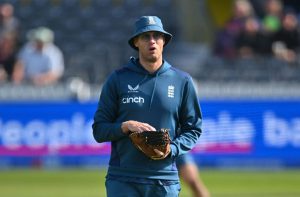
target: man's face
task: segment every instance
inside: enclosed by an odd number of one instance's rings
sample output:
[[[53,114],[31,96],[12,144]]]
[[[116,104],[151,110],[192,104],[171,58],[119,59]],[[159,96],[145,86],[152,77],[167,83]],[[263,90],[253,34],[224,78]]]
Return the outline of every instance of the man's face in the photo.
[[[42,51],[45,44],[41,41],[40,40],[36,40],[35,42],[35,46],[37,51]]]
[[[162,59],[162,54],[165,41],[164,34],[159,32],[153,31],[149,31],[151,32],[146,32],[141,34],[136,38],[134,42],[135,46],[139,49],[140,58],[141,58],[149,62],[155,62],[161,59]]]

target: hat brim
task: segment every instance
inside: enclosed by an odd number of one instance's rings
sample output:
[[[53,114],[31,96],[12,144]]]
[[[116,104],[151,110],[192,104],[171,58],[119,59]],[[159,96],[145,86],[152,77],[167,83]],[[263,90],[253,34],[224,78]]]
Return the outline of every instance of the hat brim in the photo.
[[[153,25],[151,26],[147,26],[141,29],[137,32],[135,32],[135,33],[128,41],[129,44],[133,49],[138,50],[138,48],[134,45],[134,41],[135,37],[139,36],[141,34],[146,32],[155,31],[163,33],[165,37],[165,41],[164,46],[166,46],[172,38],[172,34],[169,33],[165,31],[160,27],[158,26]]]

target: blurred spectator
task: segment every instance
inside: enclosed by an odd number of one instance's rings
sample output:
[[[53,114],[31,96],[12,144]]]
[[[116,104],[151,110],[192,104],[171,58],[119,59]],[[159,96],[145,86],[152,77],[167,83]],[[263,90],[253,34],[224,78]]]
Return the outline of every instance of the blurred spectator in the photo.
[[[283,5],[281,1],[282,0],[266,0],[264,6],[264,10],[265,12],[261,20],[262,28],[262,33],[263,39],[260,41],[264,42],[264,53],[268,55],[272,55],[272,44],[274,37],[276,33],[281,27],[281,20],[283,9]]]
[[[236,56],[237,55],[236,50],[236,43],[235,43],[237,38],[244,26],[245,20],[250,16],[254,16],[254,12],[253,8],[251,4],[248,0],[236,0],[234,1],[233,10],[233,15],[222,30],[218,32],[218,34],[216,38],[215,49],[216,54],[227,58],[232,58]]]
[[[262,50],[263,46],[260,45],[262,44],[260,41],[261,38],[260,27],[259,21],[255,18],[254,17],[250,17],[246,19],[243,30],[240,33],[237,38],[236,42],[236,46],[238,54],[240,57],[245,58],[253,57],[254,56]]]
[[[14,67],[16,59],[17,50],[16,41],[13,35],[9,33],[4,33],[0,39],[0,82],[9,81],[11,80]]]
[[[54,40],[54,35],[53,31],[45,27],[39,27],[29,31],[27,37],[29,41],[21,48],[15,68],[13,75],[14,83],[19,84],[24,80],[30,82],[36,85],[49,85],[55,83],[62,77],[64,70],[64,60],[62,52],[53,42]]]
[[[0,5],[0,82],[4,82],[11,79],[12,74],[14,67],[16,54],[18,49],[19,43],[19,34],[20,26],[19,21],[14,15],[14,7],[9,3],[5,3]]]
[[[277,58],[281,59],[290,63],[292,63],[296,62],[297,58],[297,53],[299,52],[300,42],[300,36],[299,25],[297,17],[295,13],[293,12],[288,12],[286,13],[285,13],[282,19],[282,26],[278,32],[274,35],[274,40],[272,47],[274,54]]]
[[[19,38],[20,25],[19,21],[14,15],[14,8],[11,4],[7,3],[3,3],[5,4],[0,5],[0,37],[9,33],[9,34],[17,39]]]
[[[271,33],[276,32],[280,29],[281,25],[281,18],[283,10],[283,5],[281,1],[282,0],[267,0],[265,4],[265,15],[263,16],[262,23],[264,31]]]

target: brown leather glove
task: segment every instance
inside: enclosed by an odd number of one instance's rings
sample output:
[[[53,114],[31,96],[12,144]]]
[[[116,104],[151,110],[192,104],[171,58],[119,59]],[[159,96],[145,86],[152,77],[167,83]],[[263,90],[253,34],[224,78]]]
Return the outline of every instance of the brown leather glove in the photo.
[[[166,158],[169,154],[171,150],[170,149],[170,141],[169,130],[167,129],[161,129],[157,131],[148,131],[136,132],[132,132],[129,136],[133,144],[141,151],[147,156],[154,160],[160,160]]]

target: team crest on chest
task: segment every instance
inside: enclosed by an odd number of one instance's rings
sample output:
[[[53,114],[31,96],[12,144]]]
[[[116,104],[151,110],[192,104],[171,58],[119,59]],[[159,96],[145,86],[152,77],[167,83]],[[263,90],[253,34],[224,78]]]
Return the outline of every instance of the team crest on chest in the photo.
[[[169,85],[168,88],[168,97],[170,98],[174,98],[174,94],[175,88],[173,85]]]

